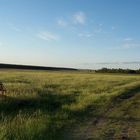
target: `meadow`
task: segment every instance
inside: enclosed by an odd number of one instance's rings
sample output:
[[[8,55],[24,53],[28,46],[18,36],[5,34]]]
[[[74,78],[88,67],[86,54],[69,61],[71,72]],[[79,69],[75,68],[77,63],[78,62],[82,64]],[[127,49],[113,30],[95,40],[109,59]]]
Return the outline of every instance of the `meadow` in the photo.
[[[128,74],[104,74],[76,71],[53,71],[19,70],[8,70],[0,70],[0,79],[4,84],[7,90],[6,95],[4,96],[0,95],[0,140],[124,140],[140,140],[140,75]]]

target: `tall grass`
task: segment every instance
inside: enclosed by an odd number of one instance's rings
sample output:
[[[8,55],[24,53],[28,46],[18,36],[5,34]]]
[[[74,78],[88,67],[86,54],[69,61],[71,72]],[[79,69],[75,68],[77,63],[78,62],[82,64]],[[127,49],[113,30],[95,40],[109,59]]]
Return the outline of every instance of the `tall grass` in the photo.
[[[120,94],[127,92],[131,88],[139,87],[140,83],[140,76],[134,75],[124,75],[102,74],[72,72],[30,71],[22,70],[18,71],[14,70],[0,70],[0,81],[2,81],[6,87],[7,91],[6,96],[0,98],[0,139],[5,140],[59,140],[66,139],[70,133],[74,133],[70,130],[72,130],[83,122],[88,120],[88,118],[92,118],[96,119],[105,113],[109,108],[112,104],[112,99]],[[97,137],[105,138],[102,132],[107,131],[107,124],[105,124],[101,132],[97,132]],[[120,124],[119,127],[116,127],[115,132],[119,134],[119,130]],[[109,115],[113,115],[116,113],[110,113]],[[122,102],[120,106],[124,106]],[[112,125],[112,123],[108,123],[108,125]],[[117,112],[117,108],[114,112]]]

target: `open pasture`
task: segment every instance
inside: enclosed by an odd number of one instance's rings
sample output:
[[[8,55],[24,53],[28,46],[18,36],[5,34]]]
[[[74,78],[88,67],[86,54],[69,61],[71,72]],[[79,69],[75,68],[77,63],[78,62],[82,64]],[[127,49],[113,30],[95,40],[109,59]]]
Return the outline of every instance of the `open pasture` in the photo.
[[[74,140],[114,140],[118,139],[135,140],[140,140],[140,75],[116,74],[99,74],[87,72],[69,71],[55,71],[9,70],[0,70],[0,81],[4,83],[7,91],[5,96],[0,95],[0,140],[63,140],[67,139]]]

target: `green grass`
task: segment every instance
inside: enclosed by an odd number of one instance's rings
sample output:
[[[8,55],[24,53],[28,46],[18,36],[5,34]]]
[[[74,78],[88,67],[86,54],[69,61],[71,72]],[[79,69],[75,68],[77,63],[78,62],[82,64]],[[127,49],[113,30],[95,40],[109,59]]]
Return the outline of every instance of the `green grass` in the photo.
[[[64,139],[76,140],[88,139],[95,140],[110,140],[115,139],[140,140],[140,75],[114,74],[100,74],[84,72],[60,72],[42,71],[12,70],[0,70],[0,81],[3,82],[7,89],[6,96],[0,96],[0,140],[66,140]]]

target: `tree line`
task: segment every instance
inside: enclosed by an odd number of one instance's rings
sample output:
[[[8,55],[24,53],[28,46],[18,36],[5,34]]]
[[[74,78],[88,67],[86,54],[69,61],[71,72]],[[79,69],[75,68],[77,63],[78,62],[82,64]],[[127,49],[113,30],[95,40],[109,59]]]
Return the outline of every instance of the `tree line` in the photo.
[[[111,68],[113,69],[105,68],[101,68],[103,69],[95,70],[95,72],[100,73],[120,73],[133,74],[140,74],[140,69],[136,70],[128,69],[120,69],[122,68],[117,69]]]

